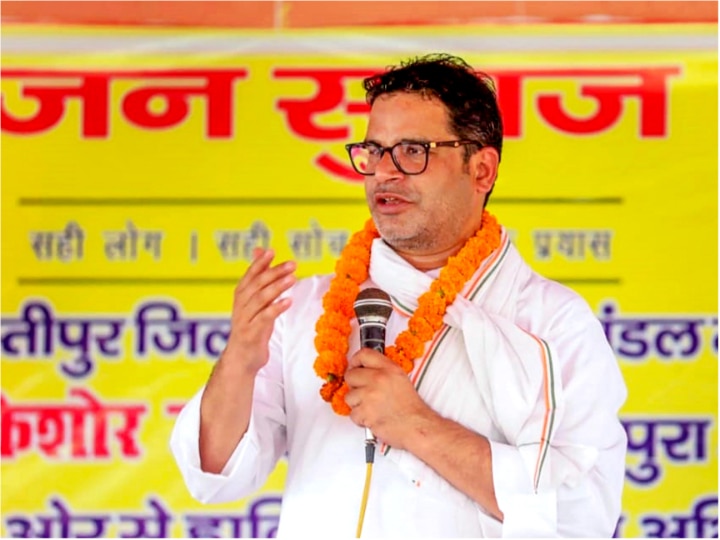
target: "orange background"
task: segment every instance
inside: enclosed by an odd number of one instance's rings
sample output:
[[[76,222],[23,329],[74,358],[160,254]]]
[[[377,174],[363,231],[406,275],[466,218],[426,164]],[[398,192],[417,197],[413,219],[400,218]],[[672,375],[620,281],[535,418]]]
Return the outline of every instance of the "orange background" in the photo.
[[[51,1],[27,2],[1,1],[2,23],[113,24],[118,25],[220,27],[243,28],[315,28],[341,26],[513,23],[716,23],[718,19],[718,1],[484,1],[468,2],[446,1],[396,1],[382,2],[360,1],[304,1],[278,0],[274,1],[199,1],[177,2],[151,1],[127,2]]]

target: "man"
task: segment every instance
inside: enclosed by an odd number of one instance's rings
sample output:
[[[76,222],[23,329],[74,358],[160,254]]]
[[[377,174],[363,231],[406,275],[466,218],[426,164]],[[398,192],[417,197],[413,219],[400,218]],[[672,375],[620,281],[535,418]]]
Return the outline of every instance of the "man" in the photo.
[[[287,453],[288,467],[278,535],[344,537],[355,534],[365,481],[364,428],[370,428],[379,441],[361,533],[370,537],[612,536],[620,512],[626,437],[616,414],[627,396],[622,376],[597,319],[579,295],[534,273],[522,260],[495,219],[484,208],[496,180],[502,145],[502,126],[495,96],[488,78],[476,73],[460,58],[431,54],[364,81],[371,109],[365,141],[347,145],[353,167],[366,177],[365,188],[372,221],[351,239],[337,266],[337,276],[317,276],[295,283],[293,261],[272,266],[273,252],[260,250],[236,288],[229,341],[207,384],[181,411],[170,444],[191,493],[203,503],[236,500],[260,488],[280,457]],[[391,295],[394,310],[388,322],[386,355],[360,346],[357,325],[350,314],[358,289],[377,287]]]

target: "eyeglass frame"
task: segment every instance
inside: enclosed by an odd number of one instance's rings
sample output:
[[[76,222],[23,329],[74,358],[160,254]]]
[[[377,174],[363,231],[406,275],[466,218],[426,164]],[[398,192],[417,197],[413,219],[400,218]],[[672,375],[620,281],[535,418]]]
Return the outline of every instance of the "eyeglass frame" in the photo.
[[[365,176],[373,176],[375,172],[369,173],[359,171],[354,162],[351,151],[354,146],[361,145],[372,145],[376,147],[380,150],[380,155],[378,159],[378,163],[381,161],[386,151],[389,151],[391,159],[396,168],[405,175],[419,175],[426,171],[429,161],[429,151],[431,148],[446,147],[456,148],[470,144],[475,144],[482,149],[485,145],[479,141],[467,139],[458,139],[460,140],[438,141],[430,141],[430,142],[406,140],[401,141],[391,146],[382,146],[376,143],[365,141],[350,143],[345,145],[353,169],[359,174]],[[425,150],[425,162],[423,168],[417,172],[406,172],[397,160],[394,154],[394,149],[404,144],[412,144],[422,146]]]

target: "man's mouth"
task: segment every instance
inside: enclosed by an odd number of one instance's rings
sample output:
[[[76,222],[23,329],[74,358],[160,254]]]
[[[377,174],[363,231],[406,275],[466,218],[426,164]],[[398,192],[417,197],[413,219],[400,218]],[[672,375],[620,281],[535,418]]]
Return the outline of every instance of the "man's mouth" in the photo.
[[[410,201],[403,197],[396,194],[384,193],[380,193],[375,196],[375,201],[380,204],[394,204],[407,203]]]
[[[412,207],[413,203],[411,200],[403,196],[391,193],[379,193],[375,195],[375,210],[383,215],[396,215],[404,212]]]
[[[395,204],[400,202],[402,201],[398,198],[394,197],[382,197],[378,200],[383,204]]]

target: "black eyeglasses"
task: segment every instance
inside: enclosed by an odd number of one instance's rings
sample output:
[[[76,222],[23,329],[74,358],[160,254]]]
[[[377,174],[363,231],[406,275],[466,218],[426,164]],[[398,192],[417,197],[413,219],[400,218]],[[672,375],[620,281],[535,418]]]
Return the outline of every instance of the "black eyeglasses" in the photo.
[[[344,145],[349,155],[351,163],[356,172],[362,175],[369,176],[375,174],[376,168],[386,151],[390,152],[391,158],[398,170],[407,175],[417,175],[423,173],[426,169],[428,164],[429,148],[446,147],[455,148],[470,144],[474,144],[483,147],[481,142],[470,140],[454,140],[452,141],[426,142],[417,142],[403,141],[387,148],[371,142],[364,142],[352,143]]]

